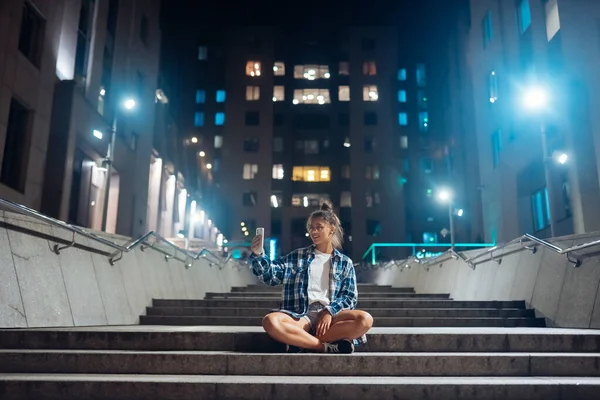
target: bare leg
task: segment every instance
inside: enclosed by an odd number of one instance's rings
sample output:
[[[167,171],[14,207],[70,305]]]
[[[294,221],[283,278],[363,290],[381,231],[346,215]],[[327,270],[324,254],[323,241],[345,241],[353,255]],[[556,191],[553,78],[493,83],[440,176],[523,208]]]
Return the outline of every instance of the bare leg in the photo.
[[[329,343],[344,339],[348,339],[350,340],[359,338],[365,334],[373,325],[373,319],[371,315],[364,311],[356,310],[344,310],[337,314],[333,319],[330,328],[323,336],[319,337],[320,341]]]
[[[280,342],[290,345],[305,349],[323,352],[324,347],[321,341],[308,332],[310,326],[307,320],[303,318],[296,320],[287,314],[279,312],[273,312],[264,317],[262,325],[266,332],[274,339]]]

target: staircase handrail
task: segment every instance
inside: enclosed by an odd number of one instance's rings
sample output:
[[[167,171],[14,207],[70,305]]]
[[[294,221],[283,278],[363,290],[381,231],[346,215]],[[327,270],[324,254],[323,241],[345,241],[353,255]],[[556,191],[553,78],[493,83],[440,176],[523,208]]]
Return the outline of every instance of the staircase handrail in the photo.
[[[224,266],[230,259],[224,260],[207,248],[203,248],[200,252],[195,253],[179,247],[159,234],[153,231],[149,232],[137,239],[132,241],[127,244],[119,244],[103,237],[93,232],[88,231],[82,228],[48,216],[30,208],[12,201],[6,199],[0,198],[0,207],[7,209],[14,212],[28,216],[44,222],[50,225],[58,227],[73,233],[72,239],[70,243],[63,246],[55,245],[53,248],[54,253],[58,255],[63,250],[72,247],[76,245],[75,238],[77,234],[115,250],[108,255],[110,265],[114,265],[117,262],[122,259],[124,253],[128,253],[139,247],[143,251],[147,248],[152,249],[164,255],[166,260],[175,259],[184,263],[186,268],[192,267],[192,261],[211,256],[220,267]],[[160,243],[165,244],[173,250],[171,252],[155,246]],[[147,239],[154,238],[152,242]]]

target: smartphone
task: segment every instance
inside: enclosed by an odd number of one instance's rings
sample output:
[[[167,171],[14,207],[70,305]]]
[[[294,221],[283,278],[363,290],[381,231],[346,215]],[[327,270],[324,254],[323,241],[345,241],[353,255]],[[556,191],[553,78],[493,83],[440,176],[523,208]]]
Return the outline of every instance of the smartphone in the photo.
[[[256,234],[257,236],[261,236],[260,248],[263,249],[264,249],[264,228],[262,227],[260,227],[256,229]]]

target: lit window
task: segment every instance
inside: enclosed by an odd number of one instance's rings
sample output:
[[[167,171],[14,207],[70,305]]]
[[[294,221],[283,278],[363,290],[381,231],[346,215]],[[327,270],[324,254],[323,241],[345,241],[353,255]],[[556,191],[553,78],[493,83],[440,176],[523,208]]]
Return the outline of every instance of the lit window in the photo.
[[[307,89],[294,89],[294,97],[293,104],[323,104],[330,103],[330,97],[328,89],[314,89],[311,88]]]
[[[339,86],[338,93],[339,101],[350,101],[350,90],[349,86]]]
[[[363,62],[363,75],[370,76],[375,76],[376,74],[376,63],[373,61],[367,61]]]
[[[225,119],[225,113],[223,112],[217,112],[215,115],[215,125],[219,126],[224,125]]]
[[[308,166],[294,166],[292,179],[293,181],[316,182],[329,182],[331,177],[330,174],[330,167]]]
[[[207,58],[207,47],[205,46],[199,46],[198,49],[198,60],[206,60]]]
[[[378,90],[376,85],[365,85],[363,88],[363,100],[366,101],[377,101],[378,99]]]
[[[380,177],[380,173],[379,166],[377,165],[368,165],[366,168],[366,179],[371,180],[378,180]]]
[[[325,201],[329,201],[329,196],[326,194],[293,194],[292,199],[292,205],[295,206],[309,207],[309,206],[313,207],[318,206]]]
[[[407,71],[405,68],[401,68],[400,70],[399,68],[397,75],[397,79],[400,81],[406,81],[407,79]]]
[[[406,90],[399,90],[398,93],[398,101],[401,103],[406,103],[407,101],[407,94]]]
[[[223,136],[219,135],[216,135],[214,138],[214,149],[221,148],[223,144]]]
[[[495,103],[498,99],[498,80],[497,75],[495,71],[492,71],[489,75],[488,79],[489,93],[489,99],[490,103]]]
[[[408,124],[408,118],[407,113],[403,112],[398,113],[399,125],[403,126],[407,126]]]
[[[279,101],[284,101],[285,97],[285,93],[284,86],[280,85],[276,85],[275,87],[274,85],[273,96],[273,100],[274,102]]]
[[[274,164],[272,170],[272,178],[275,179],[280,180],[284,178],[284,169],[282,164]]]
[[[366,203],[366,207],[369,208],[373,207],[373,197],[371,193],[372,192],[367,191],[366,194],[366,199],[365,197]]]
[[[224,90],[217,90],[216,95],[216,102],[219,103],[224,103],[226,99],[226,91]]]
[[[204,112],[195,112],[194,124],[197,128],[198,127],[204,126]]]
[[[420,87],[424,87],[427,85],[426,70],[425,65],[423,64],[417,64],[416,72],[416,76],[417,84]]]
[[[518,16],[520,33],[525,33],[531,24],[531,11],[530,7],[529,0],[520,0],[518,4],[518,8],[517,12]]]
[[[341,191],[340,207],[343,208],[348,208],[352,206],[351,197],[351,192],[349,191],[343,191],[342,193]]]
[[[351,170],[349,165],[345,165],[342,167],[341,174],[343,179],[350,179],[351,175]]]
[[[547,0],[545,4],[546,28],[547,40],[551,41],[556,34],[560,29],[560,19],[558,5],[558,0]]]
[[[201,89],[198,89],[196,92],[196,102],[197,104],[201,104],[205,103],[206,99],[206,91]]]
[[[285,64],[282,62],[275,62],[273,67],[274,75],[277,76],[285,76]]]
[[[257,77],[261,76],[261,63],[257,61],[248,61],[246,65],[246,75],[249,76],[253,77]]]
[[[485,15],[482,22],[483,42],[484,49],[487,48],[492,39],[493,35],[492,19],[492,15],[490,10],[488,10]]]
[[[309,80],[322,79],[329,79],[330,77],[329,67],[326,65],[295,65],[294,68],[294,79],[305,79]]]
[[[348,76],[349,74],[349,62],[345,61],[340,61],[338,71],[339,75],[344,76]]]
[[[351,147],[351,142],[349,137],[346,137],[344,141],[344,147],[349,148]]]
[[[249,101],[254,101],[259,100],[260,96],[260,87],[258,86],[247,86],[246,89],[246,100]]]
[[[547,188],[543,188],[533,194],[531,198],[532,202],[533,215],[534,231],[540,231],[546,228],[550,225],[550,210],[549,203],[548,192]]]
[[[502,147],[501,132],[502,131],[498,130],[492,134],[492,163],[494,168],[497,168],[499,164],[500,158],[500,154]]]
[[[271,206],[271,207],[276,208],[282,206],[283,202],[283,197],[281,193],[279,192],[274,192],[271,196],[270,200]]]
[[[428,112],[419,112],[419,127],[420,131],[425,132],[429,131],[428,130]]]
[[[400,139],[400,147],[403,149],[407,149],[408,147],[408,136],[401,136]]]
[[[244,164],[243,169],[243,179],[247,180],[251,180],[256,178],[255,177],[258,171],[258,165],[256,164]]]

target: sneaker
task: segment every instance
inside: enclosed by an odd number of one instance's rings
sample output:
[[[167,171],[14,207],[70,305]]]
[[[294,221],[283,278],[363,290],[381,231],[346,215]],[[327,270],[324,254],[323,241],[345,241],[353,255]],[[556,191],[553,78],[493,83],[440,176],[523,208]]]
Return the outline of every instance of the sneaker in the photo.
[[[325,353],[350,354],[354,352],[354,345],[352,341],[343,339],[332,343],[324,343],[325,349]]]

